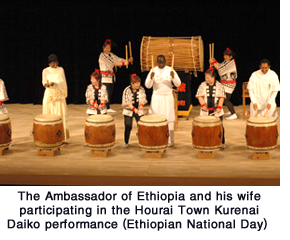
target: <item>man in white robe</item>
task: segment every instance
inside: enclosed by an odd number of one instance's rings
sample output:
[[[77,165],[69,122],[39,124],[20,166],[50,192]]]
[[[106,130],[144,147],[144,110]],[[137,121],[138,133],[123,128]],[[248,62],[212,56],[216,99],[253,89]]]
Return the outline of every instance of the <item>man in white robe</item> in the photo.
[[[257,116],[263,116],[267,112],[266,116],[270,116],[277,119],[278,115],[276,109],[276,104],[275,100],[278,92],[280,88],[279,80],[277,75],[274,71],[270,69],[270,63],[267,59],[263,59],[260,63],[260,70],[253,72],[249,80],[247,87],[249,91],[251,101],[250,108],[250,115],[255,116],[257,111]]]
[[[162,115],[166,117],[169,124],[169,139],[168,146],[171,147],[174,145],[174,126],[175,118],[174,99],[172,91],[172,82],[177,88],[181,83],[181,81],[175,70],[170,67],[165,65],[166,63],[165,57],[162,55],[157,56],[157,62],[158,66],[154,67],[154,69],[149,72],[145,81],[145,85],[148,89],[153,87],[153,92],[150,105],[149,114],[156,115]]]
[[[66,102],[67,92],[67,86],[65,74],[63,68],[58,66],[58,60],[56,54],[52,54],[48,57],[48,61],[50,66],[44,69],[42,73],[42,85],[46,88],[43,99],[43,114],[55,114],[59,115],[62,119],[64,128],[64,137],[66,141],[69,137],[69,133],[67,123],[67,106]]]

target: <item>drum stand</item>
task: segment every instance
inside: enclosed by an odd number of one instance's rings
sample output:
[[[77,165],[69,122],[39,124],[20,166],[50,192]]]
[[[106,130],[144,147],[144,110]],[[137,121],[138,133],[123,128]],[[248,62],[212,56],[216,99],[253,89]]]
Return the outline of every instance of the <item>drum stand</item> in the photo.
[[[157,150],[145,150],[145,158],[162,158],[162,153],[166,153],[166,149],[159,149]]]
[[[55,156],[55,151],[60,151],[60,147],[55,147],[57,148],[50,148],[44,149],[38,148],[38,156]]]
[[[257,160],[257,159],[264,160],[269,160],[270,158],[270,152],[266,152],[260,151],[258,152],[254,152],[252,156],[252,159]]]
[[[5,150],[9,150],[9,147],[4,147],[6,148],[1,148],[0,151],[0,156],[4,155],[3,154],[4,149]]]
[[[107,157],[109,151],[111,151],[111,148],[100,149],[92,148],[90,150],[91,157]]]
[[[215,157],[215,151],[208,151],[198,150],[197,157],[199,159],[214,159]]]

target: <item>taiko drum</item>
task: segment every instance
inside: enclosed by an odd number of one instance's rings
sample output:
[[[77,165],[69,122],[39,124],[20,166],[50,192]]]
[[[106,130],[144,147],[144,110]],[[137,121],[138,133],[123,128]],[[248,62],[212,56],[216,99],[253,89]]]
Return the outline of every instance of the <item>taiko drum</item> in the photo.
[[[164,149],[167,147],[169,134],[168,125],[167,119],[163,116],[159,115],[148,115],[141,117],[138,123],[138,137],[139,145],[141,148],[145,150]]]
[[[146,71],[150,71],[152,67],[151,56],[154,55],[154,63],[155,67],[157,64],[156,62],[157,56],[161,54],[165,56],[167,63],[172,62],[172,58],[174,54],[174,69],[177,71],[203,71],[204,67],[204,51],[203,42],[201,36],[181,37],[163,37],[143,36],[140,48],[140,63],[142,72]]]
[[[271,117],[267,117],[259,116],[257,117],[251,117],[247,120],[246,129],[246,134],[245,134],[248,147],[249,148],[255,150],[262,151],[274,149],[277,146],[278,132],[277,124],[275,118]]]
[[[10,118],[6,115],[0,115],[0,148],[4,148],[9,147],[9,146],[11,142],[11,132],[12,134],[11,127],[11,123]]]
[[[62,145],[63,144],[64,136],[64,129],[62,120],[60,116],[55,114],[43,114],[35,117],[34,120],[33,128],[34,142],[37,148],[56,148]]]
[[[216,150],[220,148],[222,144],[222,124],[219,118],[215,116],[198,116],[193,119],[192,135],[192,144],[194,148],[204,150]]]
[[[113,117],[109,115],[103,115],[97,114],[99,115],[94,115],[90,116],[86,119],[85,128],[85,141],[88,147],[101,149],[102,148],[108,148],[112,147],[115,143],[115,132],[116,134],[115,123]]]

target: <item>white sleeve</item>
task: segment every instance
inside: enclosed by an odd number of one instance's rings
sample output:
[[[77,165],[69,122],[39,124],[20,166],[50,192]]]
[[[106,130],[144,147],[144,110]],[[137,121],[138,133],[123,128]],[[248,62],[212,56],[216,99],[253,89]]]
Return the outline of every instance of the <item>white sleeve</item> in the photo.
[[[146,80],[145,81],[145,85],[147,89],[148,87],[148,89],[152,88],[153,84],[153,80],[151,78],[152,69],[151,69],[147,76]]]
[[[249,92],[250,98],[252,103],[256,103],[255,95],[253,90],[254,74],[255,73],[252,73],[248,82],[247,87],[247,88]]]
[[[250,97],[252,103],[256,103],[255,95],[254,94],[253,90],[249,89],[248,88]]]
[[[181,81],[178,75],[175,70],[173,70],[174,74],[174,78],[172,80],[173,84],[177,87],[181,85]]]
[[[271,91],[270,97],[268,103],[271,104],[271,103],[275,102],[276,97],[278,93],[278,91],[273,91],[272,93]]]
[[[42,84],[43,86],[48,83],[47,75],[47,71],[44,69],[42,72]]]

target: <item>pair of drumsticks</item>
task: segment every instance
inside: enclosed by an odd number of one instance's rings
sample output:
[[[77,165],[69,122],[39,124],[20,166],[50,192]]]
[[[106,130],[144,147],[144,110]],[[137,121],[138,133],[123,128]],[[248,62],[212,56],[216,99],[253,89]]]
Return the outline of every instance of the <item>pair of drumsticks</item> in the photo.
[[[265,112],[263,116],[264,117],[265,117],[269,109],[268,107],[267,107]],[[255,117],[259,116],[258,115],[258,109],[256,109],[255,112]]]
[[[212,58],[214,58],[214,43],[210,43],[212,44],[209,44],[209,56],[210,60]]]
[[[130,58],[132,58],[132,52],[131,41],[128,42],[129,48]],[[126,61],[128,61],[128,46],[126,45],[125,47]],[[126,65],[126,68],[128,68],[128,65]],[[133,66],[133,61],[131,63]]]

